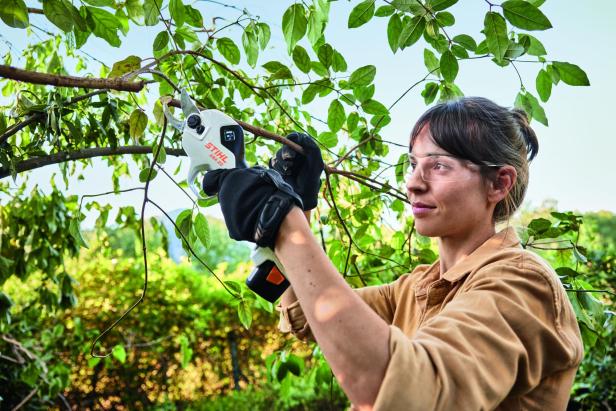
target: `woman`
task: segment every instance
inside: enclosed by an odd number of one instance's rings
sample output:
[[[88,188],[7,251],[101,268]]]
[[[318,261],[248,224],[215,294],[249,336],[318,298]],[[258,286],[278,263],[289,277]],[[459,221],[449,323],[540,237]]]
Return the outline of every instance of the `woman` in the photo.
[[[510,227],[497,233],[495,223],[507,220],[523,200],[528,180],[528,162],[537,154],[538,142],[522,111],[510,111],[484,98],[464,98],[434,106],[419,119],[412,132],[409,150],[411,168],[406,184],[418,234],[437,238],[440,258],[432,266],[421,266],[390,284],[354,290],[350,288],[328,259],[311,232],[297,200],[283,188],[267,183],[263,175],[253,169],[225,171],[205,175],[204,188],[209,194],[217,192],[232,238],[255,241],[261,245],[273,247],[292,286],[281,300],[282,326],[302,338],[315,338],[341,386],[356,409],[409,410],[565,409],[574,377],[584,352],[574,312],[554,271],[538,256],[521,248],[514,230]],[[303,203],[314,203],[319,170],[315,150],[309,150],[304,160],[311,167],[293,167],[303,159],[277,157],[273,164],[300,196]],[[271,207],[273,197],[278,197],[276,222],[263,231],[262,211]],[[295,136],[294,141],[311,148],[310,138]],[[257,234],[267,231],[266,239]]]

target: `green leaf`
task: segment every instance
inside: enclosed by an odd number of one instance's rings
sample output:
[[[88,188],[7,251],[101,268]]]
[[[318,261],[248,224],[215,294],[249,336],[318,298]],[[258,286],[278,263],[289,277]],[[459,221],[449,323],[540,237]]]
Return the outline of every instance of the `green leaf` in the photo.
[[[159,164],[164,164],[166,161],[166,151],[164,147],[164,145],[160,146],[160,150],[158,147],[158,142],[157,140],[152,147],[152,152],[155,153],[158,151],[158,154],[156,158],[156,163]]]
[[[296,3],[289,7],[284,13],[282,21],[282,27],[285,40],[288,46],[289,53],[291,52],[297,43],[306,33],[308,23],[306,17],[304,7],[300,4]]]
[[[427,6],[431,8],[434,11],[440,11],[450,7],[455,4],[459,0],[432,0],[427,2]]]
[[[261,50],[264,50],[269,42],[271,35],[271,31],[269,25],[261,22],[256,24],[259,33],[258,37]]]
[[[157,175],[157,170],[153,168],[150,176],[150,166],[145,168],[140,171],[140,172],[138,177],[140,182],[144,183],[148,181],[148,176],[150,177],[149,181],[153,180]]]
[[[113,357],[117,359],[120,363],[124,364],[126,360],[126,353],[125,348],[121,345],[117,345],[113,347],[112,352]]]
[[[426,48],[425,50],[424,48],[424,64],[430,73],[431,71],[439,76],[440,76],[440,62],[435,55],[431,50]]]
[[[394,7],[394,8],[401,11],[410,13],[414,15],[418,15],[423,16],[429,12],[425,10],[425,6],[421,4],[418,0],[394,0],[389,3]]]
[[[359,68],[354,71],[351,75],[349,79],[349,87],[353,88],[356,87],[367,86],[373,81],[376,74],[376,67],[372,65],[368,65]]]
[[[551,94],[552,84],[552,80],[549,74],[545,70],[541,69],[538,73],[536,80],[536,88],[540,98],[543,102],[547,102]]]
[[[78,219],[74,218],[70,220],[69,227],[69,234],[73,237],[76,242],[76,244],[80,247],[88,248],[88,244],[87,243],[81,234],[80,229],[80,224]]]
[[[225,280],[224,282],[225,286],[231,290],[238,298],[243,294],[242,287],[239,282],[232,280]]]
[[[116,4],[114,4],[114,0],[84,0],[86,4],[87,3],[93,6],[102,7],[112,7]]]
[[[302,96],[302,104],[307,104],[313,101],[319,91],[321,87],[315,84],[311,84],[303,91]]]
[[[400,37],[398,41],[398,44],[401,49],[408,47],[417,42],[424,32],[426,27],[426,23],[425,19],[421,16],[415,16],[409,22],[405,19]]]
[[[141,58],[137,56],[131,55],[124,59],[113,64],[112,69],[108,76],[110,78],[120,77],[128,73],[135,71],[139,69],[141,64]]]
[[[546,72],[549,74],[553,84],[556,85],[560,82],[560,75],[557,69],[551,64],[550,64],[545,67]]]
[[[249,25],[244,31],[242,35],[242,43],[247,59],[249,65],[254,68],[256,64],[258,57],[259,49],[258,38],[253,25]]]
[[[362,103],[362,108],[366,113],[376,115],[387,115],[390,113],[389,112],[385,106],[381,103],[375,100],[371,99]]]
[[[531,116],[538,121],[547,127],[548,125],[548,121],[544,110],[537,99],[531,93],[527,92],[525,95],[530,105],[531,109]]]
[[[319,135],[319,142],[326,147],[331,149],[335,147],[338,143],[338,137],[336,133],[327,131],[320,134]]]
[[[438,93],[439,89],[438,83],[430,82],[425,85],[424,89],[421,93],[421,94],[424,99],[425,104],[428,105],[432,103],[435,99]]]
[[[384,6],[380,6],[375,12],[374,15],[378,17],[385,17],[390,16],[394,14],[396,9],[393,6],[389,5],[382,5]]]
[[[2,0],[0,3],[0,17],[8,26],[16,28],[25,28],[29,26],[29,17],[27,7],[23,0]]]
[[[469,58],[469,54],[465,48],[457,44],[453,44],[451,47],[451,51],[453,55],[460,59],[465,59]]]
[[[147,126],[148,120],[147,116],[143,110],[139,109],[135,109],[131,114],[129,121],[129,133],[132,139],[136,139],[142,136]]]
[[[327,43],[325,43],[319,47],[317,54],[317,56],[319,60],[324,66],[324,67],[328,68],[332,65],[333,61],[334,51],[331,45]]]
[[[144,0],[144,10],[145,26],[153,26],[158,24],[160,17],[160,13],[159,11],[162,6],[162,0]]]
[[[153,46],[153,50],[154,52],[162,50],[168,45],[169,41],[169,37],[168,32],[165,30],[158,33],[154,40]]]
[[[475,41],[471,36],[465,34],[461,34],[452,38],[452,41],[457,43],[466,49],[470,51],[475,51],[477,47],[477,45]]]
[[[262,67],[266,69],[267,71],[271,73],[275,73],[280,70],[283,69],[287,69],[288,71],[288,67],[278,61],[273,60],[263,64]]]
[[[125,4],[127,13],[129,18],[134,22],[140,25],[144,23],[143,19],[144,15],[144,9],[141,0],[127,0]]]
[[[497,61],[501,61],[504,57],[509,44],[509,40],[507,36],[507,31],[505,19],[500,14],[493,12],[487,12],[484,21],[484,31],[486,38],[488,49],[494,56]]]
[[[530,43],[527,49],[527,54],[535,56],[543,56],[547,54],[547,52],[542,44],[539,40],[532,36],[528,34],[520,34],[520,42],[524,39],[528,39]]]
[[[306,50],[300,45],[296,45],[293,51],[292,57],[295,64],[301,71],[305,73],[309,73],[311,69],[311,64],[310,66],[311,61],[309,56]]]
[[[446,52],[442,54],[440,61],[440,70],[443,77],[445,81],[452,82],[454,81],[457,75],[459,69],[458,62],[456,58],[451,51],[447,50]]]
[[[307,27],[307,37],[313,47],[317,46],[322,38],[325,27],[328,20],[329,6],[329,2],[327,1],[318,0],[318,1],[314,8],[311,8],[309,15]]]
[[[393,53],[395,53],[399,47],[399,40],[402,29],[402,21],[398,14],[394,14],[390,17],[387,29],[387,36],[389,45]]]
[[[507,57],[507,59],[514,59],[524,54],[525,52],[525,48],[520,44],[510,40],[508,48],[506,52],[505,57]]]
[[[181,364],[181,368],[184,369],[187,367],[191,360],[193,355],[193,350],[190,348],[188,338],[184,335],[183,334],[180,338],[180,348]]]
[[[172,18],[175,22],[178,27],[183,26],[185,19],[185,9],[182,0],[169,0],[169,11]]]
[[[241,323],[246,329],[250,329],[252,321],[252,313],[251,308],[246,299],[242,299],[238,307],[238,316]]]
[[[218,50],[223,56],[228,61],[233,64],[238,64],[240,60],[240,51],[236,44],[230,38],[226,37],[222,37],[217,40],[216,45]]]
[[[187,26],[182,26],[177,29],[175,34],[174,37],[177,41],[178,37],[179,37],[186,41],[190,43],[195,43],[199,42],[199,39],[195,31],[191,28]]]
[[[196,9],[189,5],[184,5],[184,12],[185,22],[189,25],[196,28],[203,28],[203,18],[200,11]]]
[[[585,72],[578,66],[574,64],[563,62],[554,61],[552,64],[553,66],[558,72],[561,80],[565,83],[572,86],[589,86],[590,84],[589,80]]]
[[[531,221],[528,225],[528,227],[536,233],[540,234],[546,231],[551,227],[552,223],[548,220],[544,218],[536,218]]]
[[[45,15],[50,21],[64,32],[68,32],[72,31],[74,24],[73,22],[71,8],[75,8],[72,4],[65,0],[47,0],[43,2],[43,11]]]
[[[118,47],[120,46],[121,42],[117,32],[122,26],[120,20],[114,15],[103,9],[92,7],[87,7],[88,13],[91,18],[92,22],[91,30],[94,35],[107,41],[111,46]]]
[[[373,17],[375,10],[375,0],[365,0],[353,8],[349,16],[348,21],[348,28],[356,28],[361,26],[369,21]]]
[[[367,100],[372,98],[374,94],[375,88],[374,84],[370,84],[372,85],[361,87],[357,87],[353,89],[353,95],[361,102],[363,102]]]
[[[350,134],[351,133],[356,129],[359,122],[359,116],[357,112],[351,112],[347,117],[346,121],[347,125],[347,130]]]
[[[211,237],[210,232],[209,225],[206,218],[203,214],[199,213],[195,216],[194,227],[195,233],[197,237],[206,248],[206,249],[210,247],[211,241]]]
[[[450,13],[445,11],[436,14],[436,20],[440,26],[446,27],[451,26],[455,24],[455,17]]]
[[[327,68],[320,62],[316,61],[312,61],[311,64],[311,70],[315,72],[316,74],[320,76],[325,77],[329,76],[329,72]]]
[[[345,59],[342,55],[342,54],[335,50],[333,52],[333,56],[332,69],[336,72],[345,72],[347,69],[347,63]]]
[[[332,132],[336,132],[341,129],[346,119],[346,115],[343,107],[339,100],[335,99],[331,102],[328,111],[327,124]]]
[[[524,30],[545,30],[553,27],[547,17],[536,7],[526,1],[520,0],[507,0],[501,4],[505,18],[513,25]]]
[[[576,260],[577,261],[583,264],[585,264],[588,262],[587,257],[582,254],[577,247],[574,246],[573,249],[573,254]]]

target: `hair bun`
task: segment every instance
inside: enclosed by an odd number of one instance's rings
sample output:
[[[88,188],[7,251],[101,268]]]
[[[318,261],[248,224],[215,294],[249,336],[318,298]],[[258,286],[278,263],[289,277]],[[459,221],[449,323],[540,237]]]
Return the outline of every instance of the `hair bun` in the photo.
[[[527,113],[523,109],[515,108],[510,110],[510,111],[519,127],[521,133],[524,139],[527,150],[528,156],[528,160],[530,161],[534,159],[538,152],[539,145],[537,137],[535,132],[530,125]]]

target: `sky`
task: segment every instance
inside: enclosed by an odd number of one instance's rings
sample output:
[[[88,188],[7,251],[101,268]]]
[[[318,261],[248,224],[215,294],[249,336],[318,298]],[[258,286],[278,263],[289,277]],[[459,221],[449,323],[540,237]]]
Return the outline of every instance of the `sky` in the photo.
[[[550,124],[547,128],[533,120],[532,125],[539,138],[539,154],[532,164],[525,206],[537,207],[547,200],[557,200],[557,209],[583,212],[605,210],[616,212],[616,190],[612,181],[616,176],[616,136],[611,124],[614,113],[612,102],[616,87],[610,73],[616,73],[616,53],[612,43],[616,36],[616,3],[611,0],[584,2],[569,0],[547,0],[541,8],[551,21],[553,29],[531,33],[545,45],[549,59],[574,63],[586,70],[591,87],[571,87],[561,83],[553,88],[551,98],[544,106]],[[409,49],[393,54],[388,46],[386,34],[387,19],[376,18],[358,29],[347,30],[347,21],[351,8],[359,2],[337,1],[332,4],[326,38],[346,59],[350,70],[372,63],[377,67],[375,97],[387,106],[397,99],[409,86],[426,75],[423,60],[423,40]],[[501,69],[486,59],[460,62],[460,70],[456,82],[466,95],[484,96],[502,105],[511,106],[519,89],[519,80],[512,67]],[[120,48],[114,48],[102,41],[91,37],[83,49],[110,65],[132,54],[145,58],[151,55],[151,43],[161,27],[131,27],[131,31]],[[292,1],[226,1],[239,8],[245,8],[272,26],[272,38],[264,57],[259,59],[260,64],[273,59],[289,63],[280,22],[284,11]],[[406,144],[414,122],[427,109],[420,95],[421,88],[416,88],[392,109],[392,123],[383,132],[384,139]],[[456,16],[456,25],[447,29],[450,36],[463,33],[479,38],[488,3],[474,0],[461,0],[449,10]],[[83,195],[111,190],[111,173],[101,160],[84,172],[84,180],[71,179],[67,194]],[[170,182],[159,176],[151,188],[151,196],[166,210],[190,207],[190,201]],[[18,54],[25,44],[24,31],[1,26],[0,53],[5,54],[9,41],[14,53],[14,65],[19,66]],[[205,20],[222,15],[233,19],[239,11],[215,3],[201,0],[192,4],[201,10]],[[58,167],[49,166],[29,173],[28,184],[50,191],[49,177]],[[525,86],[537,96],[534,85],[538,64],[521,62],[518,66]],[[105,198],[116,207],[131,205],[139,207],[143,199],[140,191]],[[308,106],[314,117],[326,119],[329,101]],[[39,16],[33,16],[32,21],[41,27],[53,30],[52,26]],[[135,173],[135,179],[123,179],[123,187],[139,186]],[[392,147],[390,160],[394,161],[405,149]],[[238,29],[229,31],[226,35],[238,39],[242,32]],[[173,171],[179,162],[170,158],[166,168]],[[7,104],[11,97],[0,97],[0,104]],[[182,163],[182,173],[187,173],[188,163]],[[210,208],[209,212],[219,216],[219,211]],[[156,210],[149,209],[148,215],[157,215]]]

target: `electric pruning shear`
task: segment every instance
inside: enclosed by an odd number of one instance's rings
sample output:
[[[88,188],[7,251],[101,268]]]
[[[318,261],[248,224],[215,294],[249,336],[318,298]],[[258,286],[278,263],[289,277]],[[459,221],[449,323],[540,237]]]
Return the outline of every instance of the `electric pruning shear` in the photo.
[[[164,113],[170,125],[182,133],[182,146],[190,160],[187,182],[191,190],[199,197],[204,197],[196,179],[201,173],[217,169],[247,168],[244,158],[244,137],[243,130],[237,122],[223,112],[213,109],[199,110],[184,88],[181,93],[181,108],[185,117],[183,121],[175,118],[170,111],[166,103],[164,103]],[[257,247],[252,251],[251,258],[255,267],[246,280],[247,286],[254,292],[270,302],[275,302],[290,285],[284,274],[284,269],[271,248]]]

